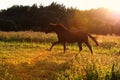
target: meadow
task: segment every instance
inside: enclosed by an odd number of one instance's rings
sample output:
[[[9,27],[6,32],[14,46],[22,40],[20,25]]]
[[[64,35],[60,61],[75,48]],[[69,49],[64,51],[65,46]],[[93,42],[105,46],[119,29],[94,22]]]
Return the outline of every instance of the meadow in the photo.
[[[83,43],[83,51],[79,52],[78,46],[76,43],[72,44],[67,43],[67,49],[66,53],[63,53],[63,48],[61,45],[57,45],[51,50],[53,51],[48,51],[53,42],[57,40],[57,38],[56,34],[52,33],[51,34],[47,34],[40,32],[27,31],[23,32],[0,32],[0,80],[120,80],[120,37],[115,35],[112,36],[108,35],[92,35],[95,36],[100,46],[96,46],[94,42],[90,39],[89,38],[90,43],[92,46],[94,54],[92,55],[87,47]]]

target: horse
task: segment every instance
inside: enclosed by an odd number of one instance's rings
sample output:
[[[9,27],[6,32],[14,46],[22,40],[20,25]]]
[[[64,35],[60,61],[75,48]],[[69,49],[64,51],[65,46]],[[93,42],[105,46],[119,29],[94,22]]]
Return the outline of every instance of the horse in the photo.
[[[79,47],[79,52],[82,51],[82,43],[85,43],[89,49],[92,54],[93,54],[93,50],[92,50],[91,46],[88,41],[88,36],[95,42],[98,47],[98,42],[96,41],[94,37],[90,36],[92,35],[90,34],[85,31],[81,31],[73,32],[69,30],[62,24],[56,24],[50,23],[46,29],[45,31],[46,33],[55,32],[57,34],[58,40],[59,41],[54,42],[50,48],[49,51],[51,51],[51,49],[52,49],[54,45],[61,43],[63,44],[64,50],[64,54],[66,50],[66,43],[73,43],[77,42]]]

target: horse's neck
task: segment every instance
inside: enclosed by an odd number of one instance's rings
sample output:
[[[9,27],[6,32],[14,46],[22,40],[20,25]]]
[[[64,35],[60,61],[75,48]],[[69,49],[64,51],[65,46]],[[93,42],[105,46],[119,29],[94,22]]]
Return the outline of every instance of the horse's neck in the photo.
[[[71,32],[70,31],[65,29],[59,29],[61,30],[57,30],[56,33],[59,35],[65,35],[67,32],[67,34]]]

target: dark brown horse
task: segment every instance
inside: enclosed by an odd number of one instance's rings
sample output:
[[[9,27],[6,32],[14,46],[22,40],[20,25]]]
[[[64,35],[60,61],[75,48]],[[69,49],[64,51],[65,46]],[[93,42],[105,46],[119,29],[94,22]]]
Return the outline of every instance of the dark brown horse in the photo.
[[[55,32],[57,34],[58,40],[59,41],[54,42],[49,50],[50,50],[50,52],[54,45],[55,45],[59,43],[62,43],[64,47],[64,53],[66,50],[66,42],[71,43],[77,42],[79,46],[79,51],[83,50],[82,49],[82,43],[85,43],[90,50],[92,54],[93,53],[92,49],[88,41],[88,35],[96,44],[97,45],[98,45],[97,41],[88,33],[84,31],[73,32],[68,30],[64,25],[60,24],[49,24],[49,25],[46,30],[46,33]]]

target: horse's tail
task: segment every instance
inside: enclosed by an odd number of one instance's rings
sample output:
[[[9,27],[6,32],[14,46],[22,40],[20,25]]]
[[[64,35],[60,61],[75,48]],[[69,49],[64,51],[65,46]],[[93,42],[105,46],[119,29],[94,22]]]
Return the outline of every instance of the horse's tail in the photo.
[[[88,34],[88,35],[96,44],[98,47],[98,43],[94,37],[93,38],[91,34]]]

